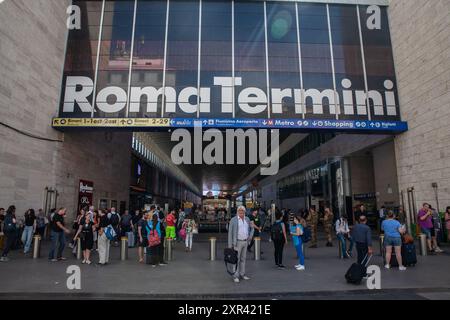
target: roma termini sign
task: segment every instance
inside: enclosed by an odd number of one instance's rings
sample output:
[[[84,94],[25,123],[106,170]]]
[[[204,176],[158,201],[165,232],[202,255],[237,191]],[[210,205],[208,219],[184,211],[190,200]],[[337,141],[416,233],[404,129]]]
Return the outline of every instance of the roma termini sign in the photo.
[[[345,5],[334,3],[313,3],[289,1],[237,1],[223,2],[137,1],[143,5],[134,6],[133,1],[115,2],[105,7],[91,1],[77,1],[79,7],[68,20],[77,22],[70,27],[58,118],[53,119],[53,126],[60,129],[79,128],[113,128],[152,129],[176,127],[275,128],[306,130],[314,129],[399,132],[407,130],[407,123],[401,122],[387,11],[385,7],[373,5]],[[75,16],[81,11],[80,20]]]
[[[408,129],[405,122],[384,120],[367,120],[366,94],[362,91],[344,90],[335,93],[333,89],[320,90],[316,89],[272,88],[269,96],[262,89],[255,87],[240,88],[236,85],[232,88],[233,77],[214,77],[214,84],[220,87],[220,98],[213,101],[220,101],[220,118],[193,118],[196,114],[207,115],[211,113],[211,88],[203,87],[199,90],[194,87],[187,87],[177,92],[174,87],[156,88],[151,86],[130,88],[130,102],[127,107],[127,92],[118,86],[110,86],[98,91],[95,110],[88,99],[93,93],[93,81],[87,77],[67,77],[62,112],[66,117],[56,118],[52,121],[55,128],[83,127],[88,128],[152,128],[175,127],[193,127],[197,126],[230,128],[235,127],[315,129],[388,131],[404,131]],[[396,97],[392,90],[393,84],[390,80],[386,80],[384,94],[374,90],[368,94],[374,105],[373,112],[375,116],[387,116],[398,119]],[[114,117],[118,114],[134,113],[142,115],[159,113],[176,114],[177,118]],[[285,98],[294,98],[294,113],[299,118],[287,118],[283,113],[283,102]],[[233,92],[237,92],[237,106],[241,114],[250,118],[231,118],[233,111]],[[83,118],[71,118],[66,116],[75,113],[77,109],[88,116],[92,115],[95,117]],[[158,109],[158,102],[164,97],[165,107],[162,111]],[[343,113],[336,109],[342,99],[344,107]],[[345,118],[349,116],[360,118],[360,120],[339,119],[340,116]],[[241,85],[243,80],[239,77],[233,82]],[[349,87],[350,80],[344,78],[343,83]],[[256,115],[266,115],[267,118],[254,118]],[[97,118],[95,114],[100,112],[104,116]],[[313,108],[307,108],[309,100]],[[198,99],[199,104],[190,102]],[[328,116],[335,116],[334,120]],[[142,104],[143,99],[147,104]],[[325,115],[329,117],[320,118]]]

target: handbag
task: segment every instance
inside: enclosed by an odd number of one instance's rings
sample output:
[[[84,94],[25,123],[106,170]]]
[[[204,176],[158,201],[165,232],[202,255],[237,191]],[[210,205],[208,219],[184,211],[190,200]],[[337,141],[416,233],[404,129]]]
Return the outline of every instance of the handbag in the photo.
[[[193,234],[198,234],[199,232],[197,227],[194,227],[192,231]]]
[[[182,239],[185,240],[186,236],[186,230],[187,229],[184,228],[180,229],[179,234]]]
[[[231,275],[234,275],[236,272],[238,260],[238,252],[232,248],[225,248],[224,251],[224,260],[226,268],[227,273]],[[234,266],[234,271],[230,271],[228,265],[230,264]]]

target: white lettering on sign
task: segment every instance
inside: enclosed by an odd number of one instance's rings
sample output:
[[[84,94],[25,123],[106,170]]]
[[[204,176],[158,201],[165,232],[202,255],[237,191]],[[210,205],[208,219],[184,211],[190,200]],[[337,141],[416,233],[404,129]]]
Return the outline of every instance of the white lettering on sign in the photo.
[[[341,83],[343,90],[336,92],[332,89],[319,90],[312,88],[307,89],[271,88],[271,113],[279,114],[283,112],[283,102],[288,98],[294,101],[294,113],[299,114],[305,113],[308,106],[310,113],[319,115],[328,114],[337,114],[367,116],[367,105],[373,106],[373,113],[378,116],[398,116],[396,97],[394,91],[394,82],[390,80],[384,80],[384,92],[371,90],[367,93],[362,90],[352,90],[352,81],[344,78]],[[199,88],[191,87],[182,88],[178,94],[174,87],[157,88],[149,86],[147,87],[131,87],[130,94],[129,112],[137,113],[142,112],[153,113],[157,112],[158,101],[164,95],[165,104],[164,109],[166,113],[180,113],[191,114],[196,113],[198,108],[201,113],[211,113],[211,88],[203,87]],[[77,76],[67,76],[64,96],[63,113],[74,113],[76,105],[81,112],[92,113],[92,106],[88,99],[93,93],[93,80],[87,77]],[[266,91],[256,87],[243,88],[238,92],[237,105],[243,113],[250,115],[260,114],[267,111],[269,103]],[[105,113],[116,113],[125,109],[127,104],[127,92],[119,87],[112,86],[104,88],[98,92],[96,100],[96,108]],[[228,114],[233,112],[233,93],[242,83],[242,78],[236,77],[233,82],[233,77],[214,77],[214,86],[221,86],[221,113]],[[342,111],[340,104],[341,100],[344,106]]]

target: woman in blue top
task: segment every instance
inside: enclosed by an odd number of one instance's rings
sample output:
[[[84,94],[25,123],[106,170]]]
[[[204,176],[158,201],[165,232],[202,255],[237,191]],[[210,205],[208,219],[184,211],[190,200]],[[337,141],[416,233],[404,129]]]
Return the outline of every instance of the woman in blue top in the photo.
[[[401,248],[402,244],[401,235],[403,232],[401,225],[398,221],[394,219],[394,211],[388,211],[387,219],[382,222],[382,229],[385,235],[384,240],[384,245],[386,249],[386,263],[385,268],[388,269],[390,268],[390,264],[392,252],[392,248],[394,247],[396,256],[399,266],[399,270],[402,271],[406,270],[402,263]]]
[[[296,250],[299,261],[299,264],[294,267],[299,271],[304,270],[305,270],[304,261],[304,257],[302,249],[302,240],[301,236],[303,235],[303,226],[304,222],[302,218],[295,216],[293,225],[291,227],[290,231],[293,238],[293,242]]]
[[[150,244],[147,250],[150,255],[151,259],[150,258],[150,263],[152,267],[156,267],[157,264],[161,265],[163,261],[160,261],[160,245],[150,246]],[[158,234],[160,239],[161,239],[161,224],[159,220],[158,215],[153,215],[152,219],[148,221],[147,226],[147,235],[149,236],[151,231],[156,230]]]

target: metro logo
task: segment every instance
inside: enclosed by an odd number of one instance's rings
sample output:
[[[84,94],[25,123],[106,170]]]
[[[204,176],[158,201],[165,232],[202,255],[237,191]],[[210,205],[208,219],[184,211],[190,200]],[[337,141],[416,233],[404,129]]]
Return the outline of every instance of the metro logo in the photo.
[[[343,79],[341,83],[344,89],[336,94],[333,89],[326,89],[321,91],[316,89],[271,88],[270,113],[274,116],[283,113],[282,106],[286,97],[294,100],[296,114],[312,114],[316,115],[331,114],[358,115],[363,116],[367,115],[366,99],[369,100],[374,115],[379,116],[387,115],[397,117],[396,100],[394,92],[394,83],[390,80],[384,81],[384,94],[375,90],[371,90],[367,93],[361,90],[351,90],[352,82],[348,79]],[[186,87],[177,93],[175,88],[168,86],[161,88],[149,87],[131,87],[128,111],[132,113],[142,112],[153,113],[158,112],[158,99],[164,95],[164,113],[191,114],[199,112],[204,113],[211,113],[211,88],[205,87],[198,88],[192,87]],[[221,107],[220,112],[228,115],[232,113],[233,91],[238,92],[237,105],[242,112],[251,115],[259,114],[268,111],[269,103],[266,92],[259,88],[253,87],[248,87],[238,91],[238,87],[242,86],[242,77],[236,77],[234,81],[232,77],[214,77],[214,86],[221,86]],[[93,94],[94,83],[91,78],[79,76],[67,76],[64,97],[63,113],[74,113],[76,105],[82,112],[92,113],[92,105],[87,98]],[[128,94],[123,88],[113,86],[103,88],[99,91],[95,100],[97,109],[105,113],[116,113],[124,110],[127,106]],[[146,110],[141,110],[141,102],[145,97],[146,103]],[[308,112],[306,106],[311,107],[312,112]],[[199,105],[192,101],[200,101]],[[356,101],[356,109],[353,102]],[[236,88],[233,89],[233,82]]]

